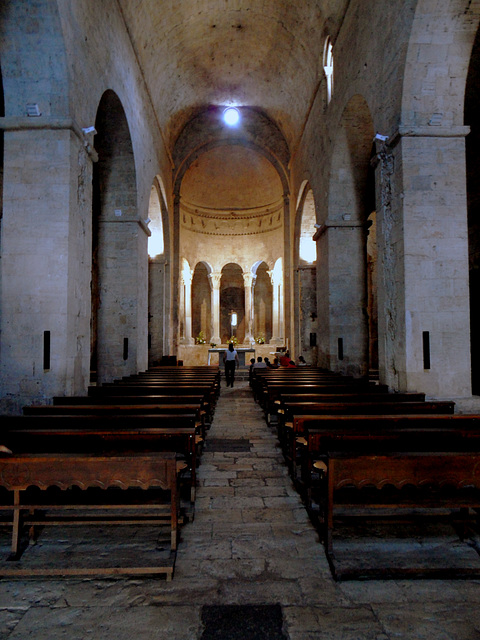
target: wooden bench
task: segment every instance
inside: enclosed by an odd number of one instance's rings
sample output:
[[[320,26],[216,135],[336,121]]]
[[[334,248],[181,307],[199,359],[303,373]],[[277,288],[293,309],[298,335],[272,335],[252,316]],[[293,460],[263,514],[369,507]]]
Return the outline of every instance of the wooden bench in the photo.
[[[174,453],[138,453],[123,455],[57,454],[30,454],[0,455],[0,485],[13,493],[12,503],[2,508],[12,511],[12,540],[11,547],[14,558],[18,558],[20,536],[22,524],[22,512],[35,512],[39,504],[22,504],[22,494],[30,487],[37,487],[43,491],[53,486],[66,490],[71,487],[79,487],[85,490],[92,486],[106,490],[111,487],[119,487],[126,490],[135,487],[144,489],[157,488],[170,492],[169,513],[171,550],[176,551],[178,534],[178,500],[176,458]],[[171,579],[174,565],[168,566],[139,567],[135,566],[102,568],[96,567],[73,568],[67,567],[38,570],[30,569],[9,571],[2,567],[0,571],[5,575],[53,575],[58,573],[70,575],[86,573],[135,573],[167,573],[167,579]],[[49,505],[48,510],[71,508],[73,512],[72,524],[78,524],[77,513],[84,510],[104,511],[112,507],[108,500],[102,505]],[[159,521],[158,517],[165,508],[162,504],[147,507],[156,517],[147,519],[149,524]],[[145,521],[135,516],[114,520],[114,524],[138,524]],[[125,504],[115,504],[115,509],[133,513],[132,506],[126,501]],[[86,524],[96,523],[103,525],[111,523],[111,519],[103,517],[100,521],[87,519]],[[49,521],[42,518],[37,524],[58,524],[58,517]],[[38,522],[34,518],[26,518],[25,523],[32,527]],[[143,505],[134,504],[136,512]],[[41,509],[47,508],[42,504]]]
[[[118,407],[127,405],[134,406],[162,405],[160,406],[172,405],[180,407],[183,406],[195,405],[199,407],[202,418],[206,425],[211,424],[214,409],[205,399],[203,395],[147,395],[143,396],[139,395],[132,396],[126,395],[109,395],[105,394],[94,396],[79,396],[57,397],[53,397],[53,406],[63,407],[74,406],[92,406],[113,405]]]
[[[168,416],[194,416],[195,420],[195,424],[202,438],[205,438],[205,426],[204,413],[199,405],[181,404],[177,405],[171,404],[164,405],[156,404],[123,404],[119,405],[115,404],[106,404],[52,405],[33,405],[23,407],[23,414],[26,416],[37,416],[41,415],[58,416],[93,416],[97,417],[112,416],[123,418],[128,416],[157,415],[162,416],[162,419]]]
[[[301,447],[299,488],[305,497],[307,508],[311,507],[312,474],[319,475],[315,470],[318,461],[322,468],[324,458],[328,450],[340,450],[344,443],[353,443],[357,446],[395,447],[399,450],[407,450],[414,441],[416,452],[421,450],[428,452],[438,448],[448,450],[480,450],[480,415],[440,415],[430,414],[398,415],[372,415],[332,416],[328,415],[312,416],[301,416],[294,419],[294,427],[303,433],[305,444]]]
[[[55,415],[1,416],[0,423],[3,443],[14,452],[31,453],[35,452],[52,453],[71,453],[96,454],[115,451],[138,453],[173,452],[184,458],[190,475],[189,483],[190,501],[195,502],[197,456],[200,439],[195,414],[160,415],[140,415],[124,416],[112,415],[102,416],[94,415]]]
[[[405,401],[401,399],[397,401],[383,401],[383,397],[389,394],[379,394],[381,397],[374,401],[366,402],[329,402],[293,403],[287,402],[283,403],[283,408],[278,425],[279,440],[293,474],[295,478],[296,445],[297,439],[303,436],[302,427],[304,423],[294,419],[303,416],[328,415],[332,416],[341,415],[345,416],[354,415],[397,415],[420,414],[449,415],[454,413],[455,402],[449,401]]]
[[[326,451],[326,485],[323,496],[325,501],[325,550],[333,574],[336,579],[353,577],[351,570],[346,574],[339,573],[333,543],[335,509],[341,506],[342,512],[355,509],[355,515],[365,516],[366,510],[379,508],[408,509],[424,507],[431,509],[444,508],[460,510],[464,525],[470,508],[478,510],[480,506],[480,450],[452,451],[448,450],[416,451],[413,438],[408,449],[370,452],[368,447],[361,450],[350,443],[344,445],[341,451]],[[446,578],[479,575],[478,568],[449,569],[445,567],[433,569],[424,566],[420,569],[389,568],[378,576],[378,570],[371,571],[362,568],[357,571],[363,577],[376,577],[413,576]],[[382,489],[388,485],[396,490],[385,493]],[[406,486],[415,489],[408,492],[402,491]],[[361,490],[368,486],[369,492]]]
[[[372,383],[359,381],[357,382],[342,383],[337,381],[332,383],[280,384],[275,383],[267,385],[264,389],[262,398],[259,402],[264,411],[267,423],[270,423],[272,415],[276,415],[278,408],[277,402],[283,395],[288,394],[304,393],[315,394],[337,394],[360,393],[366,393],[375,391],[375,393],[387,393],[388,389],[386,386],[374,385]]]
[[[94,398],[102,397],[137,396],[156,396],[165,395],[179,397],[193,395],[201,395],[205,402],[210,405],[212,413],[216,402],[216,395],[214,390],[210,386],[200,385],[175,385],[177,384],[161,385],[129,384],[117,385],[113,384],[98,387],[93,385],[88,388],[88,396]]]

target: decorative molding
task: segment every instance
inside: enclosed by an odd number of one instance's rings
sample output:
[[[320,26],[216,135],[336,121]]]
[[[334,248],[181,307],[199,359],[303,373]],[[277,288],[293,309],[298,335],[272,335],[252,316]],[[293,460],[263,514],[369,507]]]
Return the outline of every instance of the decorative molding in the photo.
[[[398,145],[402,137],[414,137],[437,138],[465,138],[470,132],[471,128],[468,126],[459,125],[449,126],[437,126],[433,125],[419,126],[410,126],[400,125],[398,129],[388,139],[386,146],[393,148]]]
[[[356,228],[365,226],[365,222],[359,221],[351,221],[337,220],[339,221],[326,220],[317,230],[313,236],[313,241],[318,241],[321,236],[330,228]]]
[[[9,131],[60,130],[69,130],[73,132],[82,143],[87,154],[93,162],[98,162],[98,154],[83,132],[82,129],[74,119],[69,117],[59,117],[41,116],[33,118],[26,116],[9,116],[5,117],[0,117],[0,130]]]
[[[283,198],[275,203],[246,209],[242,208],[216,209],[196,206],[182,200],[180,207],[180,220],[182,228],[192,232],[205,235],[228,236],[239,236],[254,235],[272,232],[282,229],[283,225],[284,211]]]

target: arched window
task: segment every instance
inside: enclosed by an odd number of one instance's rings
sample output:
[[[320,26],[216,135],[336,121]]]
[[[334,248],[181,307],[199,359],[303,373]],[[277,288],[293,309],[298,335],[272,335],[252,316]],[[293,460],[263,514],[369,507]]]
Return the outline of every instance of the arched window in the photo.
[[[324,71],[326,77],[327,87],[327,104],[330,103],[333,94],[334,80],[334,70],[333,49],[333,45],[329,36],[327,38],[325,43],[323,63]]]

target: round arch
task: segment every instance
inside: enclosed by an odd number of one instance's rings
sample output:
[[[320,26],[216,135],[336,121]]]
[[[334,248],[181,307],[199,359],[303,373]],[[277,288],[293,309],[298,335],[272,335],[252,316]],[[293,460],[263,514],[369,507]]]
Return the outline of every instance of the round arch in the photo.
[[[197,343],[202,339],[210,342],[214,334],[214,330],[212,320],[212,297],[211,293],[212,289],[209,277],[212,271],[211,265],[205,261],[199,261],[195,266],[192,279],[192,334]]]
[[[465,88],[472,47],[480,20],[480,4],[476,2],[468,3],[467,10],[465,0],[454,0],[439,3],[434,0],[418,0],[416,8],[406,58],[402,97],[401,116],[401,125],[406,128],[427,126],[463,126],[463,121]]]
[[[297,202],[297,206],[295,226],[295,237],[294,258],[295,270],[294,274],[295,282],[295,305],[298,311],[294,316],[294,341],[293,350],[299,355],[303,355],[307,362],[316,364],[317,356],[316,342],[317,338],[317,310],[316,277],[317,246],[313,238],[317,216],[313,191],[308,181],[304,181]]]
[[[246,329],[245,316],[245,296],[244,289],[243,270],[238,264],[232,263],[228,263],[223,266],[220,284],[220,335],[222,343],[227,343],[232,336],[236,337],[239,343],[243,343],[245,336]],[[237,324],[232,326],[232,313],[236,314]]]
[[[149,265],[148,280],[148,349],[149,365],[154,365],[161,361],[164,356],[168,355],[171,330],[170,312],[171,308],[170,257],[170,232],[169,217],[166,202],[166,193],[161,177],[157,175],[154,179],[151,188],[147,221],[151,232],[148,242]]]
[[[344,110],[335,134],[335,143],[331,165],[328,204],[328,218],[319,231],[317,243],[317,307],[319,332],[318,347],[319,365],[357,376],[365,376],[368,372],[368,337],[366,275],[366,221],[371,210],[371,195],[369,191],[370,164],[374,132],[373,120],[366,100],[361,94],[355,94],[350,100]]]
[[[147,330],[143,337],[145,342],[141,345],[138,330],[138,315],[143,311],[146,319],[148,311],[148,279],[147,264],[140,264],[136,210],[137,196],[135,162],[129,127],[122,103],[114,91],[108,89],[101,98],[96,115],[94,145],[98,155],[98,161],[93,167],[92,218],[92,294],[91,345],[91,369],[96,372],[97,381],[103,382],[132,373],[147,365]]]

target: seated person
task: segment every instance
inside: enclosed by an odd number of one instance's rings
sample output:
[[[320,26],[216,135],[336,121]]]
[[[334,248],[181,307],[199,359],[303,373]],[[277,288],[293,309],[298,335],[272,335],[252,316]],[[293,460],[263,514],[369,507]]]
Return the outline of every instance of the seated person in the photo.
[[[252,386],[253,368],[253,367],[255,363],[255,359],[253,358],[250,359],[249,374],[249,382],[250,386]]]
[[[280,361],[280,365],[288,367],[290,360],[290,355],[288,351],[286,351],[282,357],[281,355]]]
[[[257,361],[254,365],[253,363],[253,368],[267,368],[267,366],[265,362],[263,362],[263,360],[261,356],[260,355],[257,359]]]
[[[303,356],[299,356],[299,357],[298,365],[296,366],[303,367],[308,366]]]

